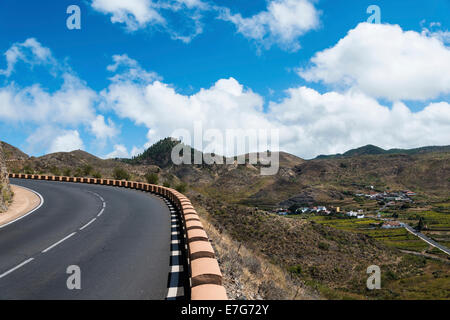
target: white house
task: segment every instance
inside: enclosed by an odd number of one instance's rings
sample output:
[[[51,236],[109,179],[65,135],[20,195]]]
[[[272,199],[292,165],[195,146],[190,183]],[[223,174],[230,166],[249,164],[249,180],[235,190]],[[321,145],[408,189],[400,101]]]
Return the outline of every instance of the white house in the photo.
[[[358,213],[353,211],[349,211],[348,213],[347,211],[347,215],[351,217],[357,217]]]

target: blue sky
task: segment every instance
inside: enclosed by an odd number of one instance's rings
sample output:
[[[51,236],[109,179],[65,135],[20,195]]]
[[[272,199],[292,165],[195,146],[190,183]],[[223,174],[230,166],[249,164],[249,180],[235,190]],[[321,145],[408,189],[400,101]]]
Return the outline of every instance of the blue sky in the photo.
[[[34,156],[78,146],[99,156],[124,156],[134,154],[179,128],[191,128],[193,119],[201,118],[205,123],[221,130],[246,127],[261,128],[280,128],[280,148],[303,157],[312,157],[320,153],[341,152],[351,147],[372,143],[385,147],[412,147],[427,144],[447,144],[450,132],[446,117],[432,118],[437,114],[447,114],[449,97],[447,60],[449,49],[450,0],[420,1],[331,0],[219,1],[181,0],[163,1],[135,0],[116,7],[104,0],[84,1],[39,1],[5,0],[0,3],[0,53],[0,69],[8,71],[7,52],[16,45],[15,52],[22,52],[10,73],[0,73],[0,86],[4,93],[0,97],[0,139],[19,147]],[[411,75],[424,83],[414,83],[400,76],[392,80],[395,93],[356,71],[365,68],[364,64],[355,65],[355,61],[364,60],[364,52],[351,50],[362,45],[365,32],[376,38],[379,43],[366,44],[383,53],[382,47],[409,37],[409,31],[414,32],[417,44],[409,42],[407,59],[402,58],[402,49],[392,49],[394,62],[383,64],[391,56],[379,60],[372,58],[374,70],[392,70],[392,66],[403,68],[416,68]],[[78,100],[67,113],[78,119],[45,121],[46,114],[55,115],[63,109],[53,110],[51,104],[64,103],[71,93]],[[370,15],[365,12],[369,5],[378,5],[381,10],[381,24],[387,30],[365,29],[362,25]],[[73,3],[81,7],[81,30],[70,30],[66,27],[67,7]],[[357,118],[344,116],[353,112],[345,108],[348,103],[362,111],[360,117],[367,113],[384,120],[380,123],[363,123]],[[224,96],[218,95],[219,90],[238,98],[228,101],[234,108],[228,113],[221,113]],[[37,47],[49,49],[49,56],[42,60],[29,50]],[[335,49],[326,57],[314,63],[314,56],[327,49]],[[106,69],[114,64],[114,56],[125,57],[114,71]],[[333,108],[325,112],[332,117],[322,124],[321,108]],[[426,71],[429,60],[438,63],[443,67]],[[138,98],[134,105],[128,105],[126,91]],[[383,127],[387,122],[400,128],[391,132]],[[336,44],[343,39],[348,41],[347,47],[339,49]],[[397,40],[390,36],[395,25],[399,27]],[[338,61],[340,70],[336,75],[331,61]],[[294,19],[287,14],[301,4]],[[440,45],[430,48],[426,41],[439,41]],[[428,131],[434,120],[437,124],[436,132]],[[110,80],[123,69],[121,80]],[[91,113],[82,120],[76,112]],[[70,91],[60,88],[66,80],[68,84]],[[181,117],[187,121],[172,121],[170,117]],[[42,114],[27,118],[25,112]],[[62,91],[67,95],[60,101],[58,93]],[[134,70],[132,79],[126,75],[128,70]],[[356,30],[353,37],[348,36],[349,30]],[[431,89],[429,79],[437,79]],[[40,91],[30,91],[38,83]],[[11,110],[23,115],[11,116]],[[97,130],[92,124],[97,119]],[[145,80],[141,75],[151,74]],[[75,78],[68,81],[66,75]],[[36,39],[26,44],[27,39]],[[151,88],[152,94],[145,94]]]

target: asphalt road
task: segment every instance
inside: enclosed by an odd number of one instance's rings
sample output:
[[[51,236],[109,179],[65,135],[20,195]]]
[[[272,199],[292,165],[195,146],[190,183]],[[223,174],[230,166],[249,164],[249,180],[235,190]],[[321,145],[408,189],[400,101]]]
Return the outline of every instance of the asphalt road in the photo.
[[[437,248],[449,255],[450,255],[450,251],[447,247],[440,244],[429,238],[422,233],[418,232],[412,228],[412,227],[407,224],[405,224],[405,228],[411,233],[415,235],[432,246]]]
[[[167,292],[167,283],[169,270],[170,240],[170,211],[161,199],[144,192],[117,187],[59,182],[11,179],[11,183],[29,188],[41,194],[44,199],[42,207],[26,217],[12,224],[0,229],[0,299],[165,299]],[[66,283],[71,274],[67,274],[67,268],[72,265],[79,266],[81,273],[81,289],[69,290]]]

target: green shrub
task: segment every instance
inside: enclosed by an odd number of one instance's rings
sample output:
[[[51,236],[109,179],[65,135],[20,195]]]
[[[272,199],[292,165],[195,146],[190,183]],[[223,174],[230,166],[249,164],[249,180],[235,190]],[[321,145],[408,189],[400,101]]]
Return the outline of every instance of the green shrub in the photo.
[[[163,184],[164,187],[169,188],[170,188],[171,184],[169,183],[171,182],[165,181]]]
[[[34,174],[34,170],[29,166],[31,165],[25,165],[23,169],[23,172],[26,174]]]
[[[82,177],[84,176],[83,171],[81,168],[77,168],[74,173],[74,176],[77,177]]]
[[[301,275],[302,274],[302,270],[301,265],[296,265],[288,267],[288,271],[291,273],[298,275]]]
[[[65,168],[63,171],[63,175],[68,177],[71,176],[71,169],[69,168]]]
[[[328,250],[329,248],[329,244],[324,242],[320,242],[318,246],[320,248],[318,249],[324,250]]]
[[[130,179],[130,175],[125,169],[116,167],[113,172],[113,175],[114,179],[119,180],[128,180]]]
[[[100,179],[102,178],[102,174],[98,171],[97,171],[93,173],[93,178]]]
[[[187,188],[187,184],[183,182],[179,184],[178,184],[175,189],[179,192],[182,193],[186,192]]]
[[[158,184],[159,178],[157,174],[155,173],[148,172],[145,176],[145,178],[147,182],[147,183],[152,184],[156,184],[154,185]]]
[[[61,172],[59,168],[55,167],[51,167],[53,168],[50,168],[50,173],[54,175],[55,176],[61,176]]]
[[[93,170],[93,167],[91,165],[87,164],[82,167],[82,172],[84,176],[87,176],[91,174]]]

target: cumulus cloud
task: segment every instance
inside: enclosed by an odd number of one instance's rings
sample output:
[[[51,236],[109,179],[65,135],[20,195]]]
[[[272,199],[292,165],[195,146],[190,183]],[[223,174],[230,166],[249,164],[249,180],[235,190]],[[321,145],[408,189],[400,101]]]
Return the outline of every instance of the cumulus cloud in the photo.
[[[22,87],[16,82],[7,80],[4,87],[0,87],[0,120],[12,124],[36,124],[39,129],[37,136],[30,137],[29,144],[34,143],[48,150],[61,147],[61,143],[67,141],[70,148],[84,145],[76,138],[74,129],[80,126],[86,127],[99,141],[104,143],[107,139],[111,139],[118,134],[118,130],[113,122],[109,118],[106,122],[104,116],[98,115],[95,107],[98,97],[98,93],[88,87],[86,83],[77,77],[68,67],[61,64],[53,56],[50,49],[45,47],[34,38],[30,38],[21,43],[15,43],[5,53],[7,68],[0,73],[6,76],[11,75],[18,61],[25,61],[31,68],[37,64],[46,65],[56,78],[62,82],[60,88],[52,91],[43,87],[39,84]],[[112,68],[118,69],[125,62],[118,58]],[[128,79],[132,77],[133,70],[130,66]],[[141,78],[149,75],[138,70]],[[51,144],[55,136],[63,137]],[[63,133],[61,128],[66,128]],[[127,64],[133,64],[129,60]]]
[[[251,129],[268,128],[272,125],[264,116],[263,109],[263,98],[246,88],[233,78],[219,80],[210,88],[201,90],[194,95],[188,96],[177,93],[170,85],[158,81],[145,85],[127,82],[113,83],[101,93],[104,105],[114,110],[119,117],[130,119],[137,125],[142,125],[149,129],[147,137],[151,143],[171,135],[176,129],[184,129],[192,131],[195,122],[201,122],[205,129],[212,128],[222,130],[247,128]]]
[[[170,34],[171,38],[188,43],[199,34],[203,32],[203,25],[201,21],[203,12],[212,8],[206,3],[200,0],[172,0],[166,1],[144,0],[130,0],[126,1],[116,0],[93,0],[91,4],[92,8],[102,13],[110,15],[112,23],[120,23],[125,25],[128,31],[133,32],[142,29],[152,28],[158,30],[162,30]]]
[[[105,119],[103,115],[97,115],[97,116],[91,123],[91,130],[94,135],[99,139],[101,140],[105,140],[109,138],[113,138],[117,135],[119,131],[116,127],[114,123],[109,118],[106,124]]]
[[[423,111],[413,112],[403,103],[398,102],[390,106],[382,105],[375,99],[356,89],[339,92],[331,91],[322,94],[315,90],[305,87],[293,88],[286,91],[286,97],[280,102],[270,102],[268,111],[263,111],[264,99],[232,78],[219,80],[209,88],[202,89],[193,95],[182,95],[169,85],[159,81],[146,84],[133,83],[125,81],[113,83],[101,93],[104,104],[116,112],[119,117],[132,120],[137,125],[145,126],[148,130],[148,140],[153,143],[159,139],[172,135],[176,130],[185,129],[193,134],[195,122],[201,122],[204,129],[215,129],[225,135],[227,129],[246,129],[265,130],[278,129],[280,134],[280,149],[308,158],[323,153],[341,152],[370,143],[386,148],[397,147],[407,148],[428,145],[447,145],[450,134],[450,106],[447,102],[433,103],[424,106]],[[234,149],[225,149],[225,155],[234,155]],[[224,150],[224,146],[215,146],[220,150]]]
[[[444,102],[427,104],[420,112],[413,112],[403,103],[396,103],[390,108],[381,104],[376,100],[360,92],[350,91],[345,93],[329,92],[322,94],[312,89],[305,87],[291,89],[287,91],[287,97],[279,103],[270,102],[270,110],[268,116],[278,123],[281,131],[280,139],[283,149],[305,157],[313,157],[319,154],[342,152],[362,145],[371,144],[386,148],[402,147],[409,148],[430,145],[447,145],[450,134],[450,103]]]
[[[128,158],[129,156],[129,154],[126,147],[122,144],[115,144],[114,147],[113,151],[105,156],[103,157],[107,159],[118,158]]]
[[[78,130],[72,130],[70,131],[65,131],[59,136],[55,138],[50,147],[49,152],[69,152],[75,150],[80,150],[84,148],[83,142],[80,137]]]
[[[7,66],[5,70],[0,70],[0,74],[8,77],[13,73],[15,65],[20,61],[22,61],[32,66],[35,65],[56,65],[56,61],[53,57],[50,50],[48,48],[44,47],[34,38],[30,38],[25,41],[21,43],[16,43],[11,46],[4,54],[6,59]]]
[[[172,39],[188,43],[204,31],[204,25],[202,21],[206,12],[222,20],[232,22],[237,28],[238,32],[247,37],[266,47],[276,44],[287,50],[297,50],[301,47],[297,39],[310,30],[315,29],[319,26],[319,19],[320,13],[313,4],[316,0],[269,0],[266,10],[250,17],[244,17],[239,13],[232,13],[229,8],[221,5],[214,5],[207,1],[197,0],[132,0],[128,1],[112,0],[92,0],[91,5],[93,9],[111,17],[111,22],[124,24],[127,30],[131,32],[144,29],[149,29],[167,32]]]
[[[250,17],[242,17],[241,13],[233,14],[228,8],[222,8],[220,18],[231,22],[237,27],[237,31],[246,37],[264,45],[265,47],[269,47],[274,44],[278,44],[282,47],[291,50],[297,50],[301,47],[297,39],[307,32],[318,27],[320,22],[320,12],[313,6],[313,1],[307,0],[274,0],[269,2],[266,10]]]
[[[312,66],[298,70],[300,76],[309,81],[318,81],[338,87],[343,88],[355,87],[372,97],[388,99],[392,101],[403,100],[421,100],[432,99],[450,93],[450,48],[437,38],[413,31],[404,31],[397,25],[375,24],[361,23],[355,28],[349,31],[347,35],[334,46],[330,48],[317,53],[311,60]]]
[[[41,153],[45,151],[50,153],[57,152],[69,152],[74,150],[83,149],[84,145],[79,133],[78,130],[66,130],[56,126],[52,126],[43,124],[44,125],[37,128],[26,140],[26,151],[34,153],[36,152]]]
[[[51,122],[72,125],[83,123],[95,118],[95,111],[93,107],[93,103],[96,98],[96,93],[85,85],[81,80],[69,74],[63,74],[63,84],[60,89],[51,93],[37,84],[23,88],[19,88],[14,84],[10,84],[5,87],[0,88],[0,119],[15,122]]]
[[[210,86],[190,95],[181,94],[171,85],[163,82],[158,75],[141,67],[138,62],[125,55],[113,55],[113,62],[107,69],[113,74],[108,87],[98,93],[89,88],[85,83],[70,72],[62,72],[63,85],[53,93],[38,85],[22,88],[13,83],[0,88],[0,120],[9,123],[35,123],[39,128],[27,139],[28,145],[51,151],[69,151],[83,148],[80,126],[98,139],[112,141],[120,132],[114,123],[96,110],[98,102],[103,110],[114,112],[118,117],[131,120],[137,125],[148,128],[147,143],[143,146],[126,146],[115,141],[114,150],[104,157],[110,158],[134,156],[159,139],[169,136],[181,128],[193,133],[194,124],[201,122],[204,129],[216,129],[224,135],[228,129],[280,130],[280,149],[307,158],[323,153],[341,152],[370,143],[386,148],[395,147],[407,148],[428,145],[447,145],[450,134],[450,104],[446,101],[425,104],[421,111],[413,112],[403,102],[397,101],[390,105],[381,104],[366,82],[357,62],[365,64],[365,57],[357,59],[360,50],[356,48],[351,60],[342,56],[341,50],[350,54],[345,39],[354,39],[352,32],[362,32],[359,28],[372,28],[363,24],[352,31],[332,49],[343,47],[317,62],[315,66],[303,71],[315,75],[327,75],[334,70],[325,68],[329,57],[335,56],[336,79],[352,76],[357,79],[347,83],[343,90],[322,93],[307,87],[292,88],[286,91],[286,97],[280,101],[268,101],[268,110],[264,110],[265,100],[234,78],[220,79]],[[448,49],[437,39],[414,32],[404,32],[397,26],[380,26],[381,30],[388,27],[396,41],[401,34],[417,41],[415,48],[406,47],[409,51],[405,54],[416,73],[422,75],[429,83],[415,86],[408,78],[399,78],[390,84],[397,87],[397,99],[409,96],[408,92],[413,89],[425,96],[434,92],[445,93],[446,76],[441,73],[448,66],[441,56],[447,54]],[[434,80],[430,82],[427,72],[422,70],[422,59],[431,58],[429,66],[434,72]],[[361,48],[372,48],[373,38],[359,38]],[[397,67],[397,65],[378,61],[376,57],[369,57],[369,61],[375,61],[379,68]],[[393,59],[402,66],[396,51],[396,43],[391,43]],[[388,87],[381,87],[381,97],[390,97]],[[30,51],[32,60],[47,55]],[[224,154],[228,156],[236,153],[227,144]],[[434,64],[439,62],[442,70],[434,69]],[[391,77],[398,76],[397,70],[391,70]],[[427,51],[430,46],[436,51],[432,55]],[[342,64],[346,66],[345,70],[340,68]],[[371,29],[376,34],[381,31]],[[224,146],[214,146],[219,150]],[[373,71],[366,65],[368,72]]]
[[[96,10],[105,14],[111,15],[111,22],[116,23],[124,23],[129,30],[132,31],[148,26],[150,24],[165,24],[165,20],[158,12],[156,6],[152,0],[129,0],[125,1],[117,0],[93,0],[91,6]]]

